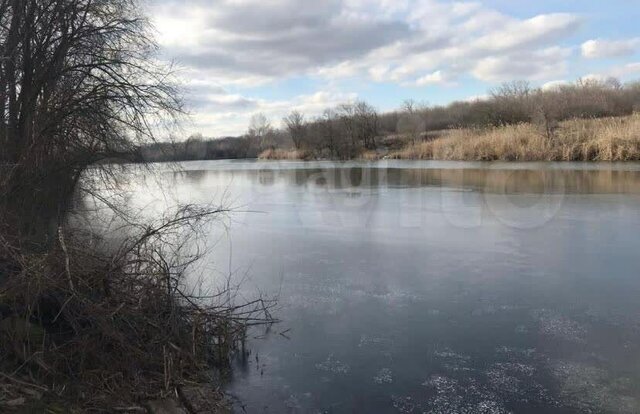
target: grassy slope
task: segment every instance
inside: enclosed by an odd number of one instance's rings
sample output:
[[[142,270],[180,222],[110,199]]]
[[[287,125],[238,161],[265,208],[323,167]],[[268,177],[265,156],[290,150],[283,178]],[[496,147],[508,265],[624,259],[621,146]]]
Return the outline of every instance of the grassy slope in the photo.
[[[428,141],[414,142],[407,141],[402,145],[404,139],[396,137],[394,147],[401,149],[393,149],[387,154],[387,158],[402,159],[493,161],[640,161],[640,114],[623,117],[592,119],[577,119],[563,122],[548,136],[544,129],[532,124],[524,124],[478,129],[455,129],[442,132],[439,137]],[[302,150],[270,149],[260,154],[260,159],[281,160],[307,160],[315,158],[311,152]],[[364,151],[359,158],[365,160],[379,159],[385,154],[372,151]]]
[[[640,160],[640,113],[628,117],[593,119],[588,120],[580,119],[572,120],[561,123],[550,138],[532,123],[478,130],[461,129],[448,131],[445,136],[431,141],[409,144],[405,148],[390,153],[389,158],[405,159],[474,160],[533,161],[623,161]]]

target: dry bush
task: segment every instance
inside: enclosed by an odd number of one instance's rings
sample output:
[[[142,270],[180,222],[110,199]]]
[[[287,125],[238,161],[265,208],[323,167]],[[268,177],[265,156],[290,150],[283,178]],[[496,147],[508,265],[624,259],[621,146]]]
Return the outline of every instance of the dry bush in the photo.
[[[577,159],[599,161],[631,161],[640,160],[640,114],[635,114],[629,117],[617,118],[607,118],[596,120],[573,120],[565,122],[562,127],[562,138],[567,144],[563,145],[562,151],[558,158],[569,160]]]
[[[312,153],[310,151],[302,150],[297,150],[293,149],[289,150],[281,149],[276,149],[272,148],[266,150],[261,153],[258,158],[264,160],[311,160],[314,158]]]
[[[26,254],[0,238],[0,304],[4,313],[0,327],[0,376],[19,384],[31,378],[41,392],[68,402],[73,402],[83,409],[112,407],[175,394],[186,383],[212,381],[206,374],[213,366],[224,367],[233,352],[244,347],[245,334],[250,326],[274,323],[269,311],[273,303],[262,298],[238,305],[228,287],[206,296],[192,294],[184,280],[189,266],[200,258],[200,251],[194,248],[193,236],[212,217],[223,214],[226,210],[185,206],[153,223],[127,226],[127,236],[107,253],[95,239],[59,230],[61,250],[38,254]]]
[[[370,150],[368,151],[364,151],[359,155],[358,159],[366,161],[376,161],[380,159],[381,158],[381,154],[376,151]]]
[[[406,159],[475,160],[482,161],[622,161],[640,160],[640,115],[636,114],[628,117],[592,119],[576,119],[563,122],[550,135],[531,124],[522,124],[486,129],[465,129],[451,130],[443,137],[432,141],[415,144],[390,154],[389,158]]]
[[[164,220],[140,226],[130,221],[119,248],[103,249],[89,230],[66,227],[75,200],[86,190],[84,177],[92,170],[102,171],[97,181],[106,186],[120,174],[114,160],[140,161],[139,145],[155,142],[160,133],[171,133],[184,113],[172,67],[160,64],[151,26],[138,0],[0,0],[0,176],[0,379],[32,388],[64,399],[81,399],[83,408],[107,408],[106,399],[130,401],[173,391],[182,381],[201,378],[211,361],[223,362],[252,323],[269,323],[268,303],[261,300],[236,307],[226,291],[206,298],[190,295],[183,284],[186,268],[200,256],[189,248],[189,238],[208,219],[224,211],[186,206]],[[183,146],[188,156],[201,157],[206,148],[201,139],[191,139]],[[4,411],[5,384],[0,381],[0,411]]]

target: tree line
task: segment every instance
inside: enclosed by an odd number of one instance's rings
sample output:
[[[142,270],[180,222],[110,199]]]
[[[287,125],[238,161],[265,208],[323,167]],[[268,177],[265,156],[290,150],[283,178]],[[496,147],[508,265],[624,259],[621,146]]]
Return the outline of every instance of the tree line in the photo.
[[[576,118],[594,118],[624,116],[640,110],[640,83],[623,84],[614,77],[603,80],[581,79],[574,83],[563,84],[544,89],[532,87],[529,82],[519,81],[505,83],[491,91],[486,98],[454,102],[448,105],[430,105],[412,100],[405,101],[400,109],[380,114],[372,105],[362,101],[343,104],[324,110],[320,116],[310,118],[295,110],[284,117],[280,128],[275,128],[264,114],[253,115],[246,133],[239,137],[228,137],[221,139],[208,139],[195,134],[185,141],[155,144],[143,148],[143,158],[150,161],[171,161],[234,158],[256,158],[265,150],[273,149],[296,150],[309,157],[338,159],[348,159],[356,157],[367,151],[373,151],[381,145],[392,145],[395,138],[412,141],[426,140],[438,135],[439,131],[460,128],[483,128],[532,122],[550,136],[560,121]]]

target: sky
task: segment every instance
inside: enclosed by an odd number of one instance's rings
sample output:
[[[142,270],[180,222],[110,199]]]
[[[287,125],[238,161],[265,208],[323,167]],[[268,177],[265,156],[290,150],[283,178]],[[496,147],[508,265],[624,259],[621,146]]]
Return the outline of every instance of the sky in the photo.
[[[184,132],[216,137],[242,134],[246,131],[251,115],[264,113],[276,128],[280,126],[282,117],[292,110],[299,110],[309,119],[319,115],[325,108],[359,99],[367,101],[382,112],[399,108],[404,100],[409,99],[434,105],[483,97],[490,90],[503,82],[526,79],[535,86],[548,87],[583,77],[596,78],[617,77],[623,81],[640,79],[640,0],[543,0],[531,1],[497,0],[469,1],[421,0],[150,0],[148,7],[160,47],[160,59],[176,63],[189,115]]]

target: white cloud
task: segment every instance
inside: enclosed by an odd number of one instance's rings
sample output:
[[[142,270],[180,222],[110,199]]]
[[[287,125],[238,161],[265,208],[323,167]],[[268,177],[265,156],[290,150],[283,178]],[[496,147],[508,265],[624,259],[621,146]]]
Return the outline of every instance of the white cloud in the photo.
[[[486,94],[482,94],[480,95],[476,95],[470,96],[462,100],[465,102],[472,102],[485,101],[489,99],[490,99],[490,95]]]
[[[472,33],[483,30],[490,27],[502,27],[507,24],[514,22],[515,20],[497,11],[484,9],[486,10],[480,10],[475,13],[466,20],[460,26],[464,32]]]
[[[531,46],[536,46],[549,42],[553,43],[576,30],[580,23],[580,19],[574,15],[568,14],[549,14],[545,15],[541,15],[522,21],[513,21],[501,29],[493,31],[473,42],[473,47],[488,51],[495,51],[516,50]]]
[[[622,65],[618,65],[610,67],[607,69],[597,73],[593,73],[583,76],[582,79],[589,80],[593,80],[597,81],[604,82],[611,78],[617,78],[623,80],[627,80],[634,79],[640,76],[640,62],[633,62]]]
[[[566,76],[570,50],[557,46],[579,29],[582,19],[575,14],[551,13],[525,18],[505,14],[478,1],[414,0],[327,0],[314,2],[298,0],[150,0],[164,59],[175,59],[185,67],[185,77],[189,79],[187,102],[196,114],[195,120],[209,131],[235,131],[255,111],[279,113],[285,108],[298,107],[312,113],[320,106],[328,106],[346,97],[340,94],[297,97],[280,101],[269,101],[250,97],[250,88],[296,77],[310,77],[331,85],[341,79],[390,83],[406,86],[450,86],[466,75],[491,83],[519,79],[547,81]],[[334,90],[329,85],[319,89]]]
[[[581,46],[582,56],[590,59],[609,58],[629,56],[635,53],[638,48],[640,48],[640,38],[631,38],[633,39],[615,40],[609,40],[597,39],[584,42]]]
[[[541,89],[545,91],[550,91],[555,90],[562,87],[562,86],[566,86],[571,84],[571,82],[564,80],[553,80],[555,81],[551,81],[544,83],[541,87]]]
[[[330,91],[319,91],[312,94],[296,96],[288,100],[269,101],[262,99],[254,99],[235,94],[226,95],[220,94],[210,96],[207,104],[203,106],[201,110],[194,114],[192,124],[186,129],[191,133],[206,131],[209,136],[234,136],[244,133],[252,115],[256,113],[264,113],[274,126],[280,126],[281,119],[293,110],[301,111],[309,118],[321,115],[326,108],[353,101],[357,99],[357,93],[342,93]]]
[[[636,76],[640,75],[640,62],[636,62],[632,63],[629,63],[622,66],[618,66],[611,71],[611,76],[619,77],[623,78],[629,76]]]
[[[565,72],[570,54],[548,53],[558,42],[576,31],[582,20],[577,16],[569,14],[548,14],[522,20],[483,7],[476,3],[466,3],[465,7],[456,7],[441,2],[427,1],[425,7],[413,11],[407,18],[409,22],[417,21],[430,23],[423,26],[415,23],[411,36],[374,50],[360,59],[350,61],[348,75],[353,77],[359,71],[373,81],[398,83],[421,86],[429,84],[452,85],[459,75],[468,73],[481,80],[497,80],[490,72],[505,73],[511,77],[535,80],[544,80]],[[504,70],[505,66],[519,60],[526,54],[542,59],[554,59],[533,65],[541,72],[533,73],[528,67],[519,77],[515,71]],[[345,70],[342,63],[319,71],[326,78],[337,77]],[[446,82],[438,78],[438,72],[447,74]],[[470,15],[459,10],[473,10]]]
[[[531,80],[542,80],[553,79],[566,74],[568,70],[566,61],[571,53],[571,49],[553,47],[529,53],[520,53],[509,55],[488,57],[480,60],[478,62],[472,70],[472,74],[479,79],[488,82],[502,82],[520,79]]]
[[[593,74],[588,74],[580,78],[580,81],[585,82],[593,82],[602,84],[606,84],[608,81],[612,79],[612,77],[608,75],[599,73],[591,73]]]
[[[366,14],[356,2],[337,0],[301,3],[295,0],[276,0],[267,2],[260,0],[220,0],[213,6],[206,0],[193,0],[186,9],[183,0],[166,0],[156,7],[154,21],[160,33],[159,39],[166,57],[175,59],[187,66],[208,71],[211,76],[241,79],[252,78],[277,79],[288,76],[304,74],[319,67],[342,63],[362,56],[374,49],[387,45],[410,34],[409,25],[402,20],[375,13],[379,8],[374,7]]]
[[[418,86],[443,85],[452,85],[453,83],[450,78],[450,77],[445,74],[440,70],[433,72],[428,74],[417,79],[415,83]]]
[[[432,81],[425,75],[440,67],[448,74],[462,72],[476,66],[483,57],[494,54],[496,59],[524,50],[536,52],[537,48],[553,46],[577,29],[581,21],[578,16],[564,13],[543,14],[527,19],[519,19],[486,7],[478,2],[448,2],[433,0],[331,0],[301,3],[296,0],[219,0],[214,8],[204,0],[194,0],[186,12],[181,0],[165,0],[156,10],[156,20],[165,55],[228,83],[243,85],[258,84],[291,76],[316,74],[328,79],[357,76],[364,76],[375,81],[421,84]]]
[[[336,78],[344,78],[354,76],[360,72],[361,68],[357,63],[350,61],[345,61],[334,66],[326,67],[322,67],[317,70],[316,74],[329,79]]]

